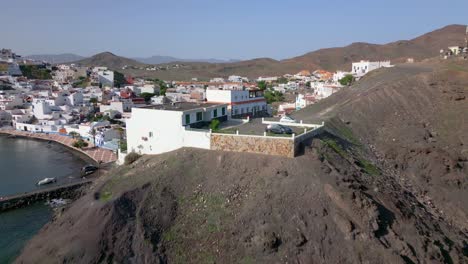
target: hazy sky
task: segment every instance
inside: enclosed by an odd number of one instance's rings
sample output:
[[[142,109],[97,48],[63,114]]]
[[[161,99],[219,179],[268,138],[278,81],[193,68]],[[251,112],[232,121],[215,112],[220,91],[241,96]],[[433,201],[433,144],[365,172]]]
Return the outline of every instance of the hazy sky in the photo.
[[[226,58],[245,59],[257,57],[288,58],[321,48],[347,45],[358,41],[382,43],[403,39],[409,39],[449,24],[468,24],[468,0],[462,0],[320,0],[164,0],[0,0],[0,47],[11,48],[23,55],[53,53],[74,53],[85,56],[104,51],[110,51],[122,56],[135,57],[157,55],[167,55],[185,58]]]

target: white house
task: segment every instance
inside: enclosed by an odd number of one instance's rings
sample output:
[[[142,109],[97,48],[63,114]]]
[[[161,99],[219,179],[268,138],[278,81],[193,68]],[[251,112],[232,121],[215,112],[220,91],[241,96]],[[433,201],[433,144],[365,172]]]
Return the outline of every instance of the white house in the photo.
[[[240,76],[232,75],[228,77],[228,81],[231,82],[247,82],[249,81],[248,78]]]
[[[113,87],[114,83],[114,72],[112,71],[107,70],[103,71],[98,71],[97,73],[97,77],[98,83],[102,85],[103,87],[106,86]]]
[[[352,74],[358,76],[356,77],[361,77],[368,73],[368,72],[384,67],[392,67],[392,66],[389,61],[381,61],[373,62],[361,60],[360,62],[352,63]]]
[[[11,95],[9,96],[0,94],[0,110],[10,110],[18,106],[22,106],[23,104],[23,100],[20,95]]]
[[[257,80],[257,82],[263,81],[268,82],[274,82],[278,80],[278,77],[259,77]]]
[[[335,85],[318,85],[314,90],[316,95],[318,99],[323,99],[330,96],[331,95],[339,90],[342,87]]]
[[[259,90],[236,90],[214,89],[206,89],[206,95],[207,101],[213,103],[220,103],[227,104],[229,112],[231,116],[236,116],[249,115],[256,116],[266,114],[268,110],[266,100],[263,95],[263,91]]]
[[[338,71],[333,74],[333,81],[334,83],[338,83],[341,79],[348,75],[350,75],[353,73],[341,71]]]
[[[227,104],[222,104],[206,103],[202,104],[194,103],[175,103],[163,105],[142,107],[142,108],[132,108],[132,117],[126,122],[127,136],[127,147],[129,152],[135,152],[143,154],[158,154],[167,152],[184,147],[192,147],[210,149],[210,135],[208,130],[195,130],[194,127],[200,127],[209,123],[214,119],[218,119],[224,121],[228,119]]]

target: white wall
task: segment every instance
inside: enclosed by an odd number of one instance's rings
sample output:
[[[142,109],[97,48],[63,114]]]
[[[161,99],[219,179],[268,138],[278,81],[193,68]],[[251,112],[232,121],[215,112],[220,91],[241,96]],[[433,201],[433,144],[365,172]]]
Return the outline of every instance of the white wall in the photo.
[[[158,154],[174,150],[183,147],[182,141],[185,130],[182,124],[182,112],[174,111],[164,111],[149,109],[132,108],[132,117],[127,122],[127,143],[128,153],[133,151],[148,154]],[[144,136],[148,140],[143,140]]]
[[[210,141],[211,136],[209,131],[197,131],[185,130],[183,140],[183,145],[186,147],[191,147],[205,149],[210,149],[211,145],[211,139]]]

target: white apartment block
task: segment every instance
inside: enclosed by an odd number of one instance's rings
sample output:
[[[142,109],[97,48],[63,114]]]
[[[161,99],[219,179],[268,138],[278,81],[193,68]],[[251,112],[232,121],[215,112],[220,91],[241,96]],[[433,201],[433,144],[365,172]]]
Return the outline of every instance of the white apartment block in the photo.
[[[206,95],[207,101],[211,103],[222,103],[228,105],[228,110],[231,116],[241,116],[250,115],[255,116],[267,114],[268,109],[266,100],[263,95],[263,91],[257,90],[234,90],[206,89]]]
[[[358,76],[356,77],[361,77],[368,73],[368,72],[384,67],[392,67],[392,66],[389,61],[381,61],[373,62],[361,60],[360,62],[352,63],[352,74]]]
[[[207,103],[203,104],[193,103],[175,103],[163,105],[153,106],[132,109],[132,116],[127,122],[127,144],[128,152],[135,152],[143,154],[159,154],[175,150],[184,147],[193,147],[206,149],[210,149],[210,138],[208,130],[197,130],[191,129],[208,124],[215,118],[224,121],[228,119],[227,104],[219,104]]]

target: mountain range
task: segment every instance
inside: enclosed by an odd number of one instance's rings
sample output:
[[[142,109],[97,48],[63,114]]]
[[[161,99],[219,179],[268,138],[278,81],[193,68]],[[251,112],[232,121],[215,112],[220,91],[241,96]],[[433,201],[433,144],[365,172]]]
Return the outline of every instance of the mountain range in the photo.
[[[79,55],[68,53],[64,53],[66,54],[50,54],[34,55],[30,55],[24,56],[24,58],[39,61],[45,61],[50,63],[55,64],[67,63],[80,60],[86,58],[84,57]]]
[[[149,57],[137,57],[132,59],[138,62],[146,64],[159,64],[175,62],[195,62],[218,63],[222,63],[237,62],[240,60],[232,59],[218,59],[214,58],[206,59],[186,59],[169,56],[164,56],[156,55]],[[30,55],[24,56],[24,58],[39,61],[45,61],[54,64],[68,63],[86,59],[87,57],[69,53],[63,54],[48,54]]]
[[[230,75],[239,75],[251,78],[262,76],[282,75],[288,73],[295,73],[305,69],[310,71],[321,69],[332,71],[341,70],[350,71],[352,62],[363,60],[389,60],[393,63],[400,63],[405,61],[409,58],[413,58],[417,61],[438,56],[440,50],[453,45],[464,45],[466,25],[449,25],[409,40],[400,40],[385,44],[375,44],[360,42],[353,43],[348,46],[322,49],[307,53],[303,55],[283,60],[276,60],[269,58],[259,58],[241,61],[219,61],[214,59],[194,61],[165,56],[155,56],[148,58],[131,59],[119,56],[109,52],[100,53],[88,58],[74,60],[75,63],[87,66],[106,66],[112,69],[121,70],[127,75],[156,78],[170,80],[188,80],[194,77],[201,79],[207,79],[215,77],[226,77]],[[148,71],[143,68],[150,65],[157,65],[158,70]],[[126,70],[122,70],[122,66],[129,66]]]

